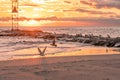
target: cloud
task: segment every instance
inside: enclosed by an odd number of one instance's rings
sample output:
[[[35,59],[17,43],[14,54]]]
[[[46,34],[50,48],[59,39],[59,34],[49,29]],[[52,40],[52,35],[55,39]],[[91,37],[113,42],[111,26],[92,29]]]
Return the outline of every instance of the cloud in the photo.
[[[96,8],[115,8],[120,9],[120,0],[80,0],[80,3],[87,5],[92,6]]]
[[[41,6],[36,4],[30,3],[25,3],[20,5],[21,6],[27,6],[32,7]]]
[[[45,21],[46,23],[46,21],[61,22],[65,23],[68,22],[72,22],[79,23],[83,22],[87,24],[93,24],[93,26],[120,26],[119,22],[120,24],[120,18],[118,19],[112,18],[114,17],[108,18],[87,18],[75,17],[71,18],[73,17],[69,18],[70,17],[64,18],[58,18],[55,16],[50,16],[52,17],[40,18],[34,18],[20,17],[19,20],[21,22],[25,21],[29,21],[34,20],[38,22]],[[10,17],[6,17],[4,18],[0,18],[0,22],[8,22],[12,20]],[[116,17],[120,17],[120,16],[116,16]]]
[[[74,11],[83,13],[96,14],[116,14],[112,12],[105,12],[101,11],[91,10],[82,9],[78,8],[80,9],[70,10],[63,10],[63,12],[67,12]]]
[[[0,17],[0,21],[5,22],[5,21],[9,21],[13,18],[7,17],[2,17],[1,19]]]
[[[108,26],[106,25],[113,26],[118,26],[119,25],[120,27],[119,21],[120,23],[120,18],[118,19],[112,17],[110,18],[87,18],[75,17],[71,18],[73,17],[69,18],[70,17],[64,18],[58,18],[55,16],[51,16],[53,17],[39,18],[34,18],[34,20],[39,21],[57,21],[58,23],[58,21],[62,22],[60,21],[65,22],[70,22],[68,21],[77,22],[82,22],[95,23],[99,24],[99,26],[103,26],[105,25]]]
[[[72,3],[69,1],[64,1],[65,3],[70,4]]]
[[[12,19],[12,17],[1,17],[0,20],[1,22],[5,22],[13,20]],[[19,21],[23,21],[27,20],[28,21],[32,19],[32,18],[23,17],[19,17]]]
[[[81,9],[77,9],[74,11],[81,12],[85,12],[91,14],[116,14],[112,12],[105,12],[93,10],[89,10]]]
[[[92,3],[87,1],[80,1],[80,3],[85,4],[91,6],[92,6]]]
[[[50,17],[52,18],[48,17],[50,18],[44,18],[40,20],[46,20],[55,21],[59,22],[57,21],[65,23],[68,22],[75,22],[77,24],[78,23],[82,23],[80,22],[85,23],[87,24],[85,25],[90,24],[93,26],[120,26],[119,22],[120,24],[120,19],[110,18],[95,18],[97,19],[93,18],[82,18],[78,17],[70,18],[64,18]],[[81,25],[82,24],[78,25],[81,26]],[[84,25],[83,24],[83,26],[84,26]]]

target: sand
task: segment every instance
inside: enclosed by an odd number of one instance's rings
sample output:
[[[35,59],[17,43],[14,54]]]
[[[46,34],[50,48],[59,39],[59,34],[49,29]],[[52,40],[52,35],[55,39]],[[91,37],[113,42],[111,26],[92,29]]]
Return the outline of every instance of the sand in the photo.
[[[120,80],[120,55],[118,54],[112,54],[108,55],[87,55],[76,56],[54,57],[48,57],[34,58],[18,60],[5,61],[1,61],[0,64],[0,80]]]

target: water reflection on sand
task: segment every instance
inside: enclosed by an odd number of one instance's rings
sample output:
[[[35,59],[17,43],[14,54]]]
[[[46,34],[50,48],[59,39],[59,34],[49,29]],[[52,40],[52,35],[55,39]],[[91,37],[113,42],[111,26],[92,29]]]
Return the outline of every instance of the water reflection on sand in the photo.
[[[114,48],[100,47],[80,47],[77,51],[65,52],[58,53],[60,52],[56,53],[51,53],[47,52],[44,57],[52,57],[67,56],[74,56],[89,55],[105,55],[116,54],[120,54],[120,49],[118,48]],[[37,58],[41,57],[39,54],[39,53],[36,48],[31,48],[29,49],[25,49],[16,51],[13,53],[17,53],[19,55],[12,55],[14,56],[10,59],[16,59],[31,58]],[[50,49],[52,48],[49,48],[46,50],[51,51]]]

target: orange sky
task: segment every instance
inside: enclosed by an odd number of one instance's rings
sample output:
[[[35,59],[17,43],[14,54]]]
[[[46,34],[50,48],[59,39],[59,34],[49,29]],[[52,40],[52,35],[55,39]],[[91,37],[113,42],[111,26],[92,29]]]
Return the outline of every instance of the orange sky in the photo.
[[[120,26],[120,1],[118,0],[19,0],[19,17],[20,23],[19,21],[20,26]],[[9,26],[11,23],[11,0],[0,0],[0,26]]]

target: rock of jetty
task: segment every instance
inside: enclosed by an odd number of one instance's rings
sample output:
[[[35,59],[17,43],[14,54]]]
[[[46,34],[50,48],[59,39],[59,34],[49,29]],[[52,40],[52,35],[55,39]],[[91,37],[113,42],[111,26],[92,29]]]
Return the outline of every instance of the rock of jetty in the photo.
[[[45,33],[43,31],[39,30],[34,30],[36,31],[32,30],[13,30],[15,31],[8,30],[4,30],[6,31],[2,31],[0,32],[0,36],[28,36],[35,37],[40,36],[38,35]]]
[[[112,47],[120,47],[120,37],[113,38],[108,35],[106,36],[108,37],[102,37],[101,35],[97,36],[93,35],[94,34],[82,35],[83,34],[70,35],[66,34],[68,35],[63,35],[65,41],[68,42],[78,42],[82,43],[89,44],[97,46],[101,46]]]

